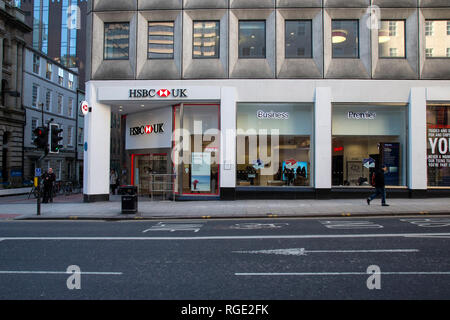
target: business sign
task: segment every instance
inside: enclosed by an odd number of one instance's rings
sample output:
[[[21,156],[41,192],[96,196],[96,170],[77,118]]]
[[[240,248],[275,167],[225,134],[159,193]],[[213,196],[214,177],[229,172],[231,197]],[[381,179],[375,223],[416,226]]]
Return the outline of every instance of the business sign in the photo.
[[[256,114],[257,114],[257,118],[261,120],[269,119],[280,120],[285,120],[289,119],[289,113],[287,112],[280,112],[268,111],[258,110]]]
[[[376,118],[376,114],[377,113],[368,111],[364,112],[356,112],[350,111],[347,113],[347,117],[348,119],[357,120],[373,120]]]
[[[129,89],[129,93],[128,98],[153,98],[157,97],[162,98],[187,98],[188,96],[187,89],[166,89],[164,88],[160,89],[156,89],[150,88],[152,89]]]
[[[171,108],[162,108],[158,109],[153,109],[149,111],[141,112],[127,115],[126,122],[126,134],[125,138],[126,150],[158,148],[170,148],[172,145],[172,117]]]

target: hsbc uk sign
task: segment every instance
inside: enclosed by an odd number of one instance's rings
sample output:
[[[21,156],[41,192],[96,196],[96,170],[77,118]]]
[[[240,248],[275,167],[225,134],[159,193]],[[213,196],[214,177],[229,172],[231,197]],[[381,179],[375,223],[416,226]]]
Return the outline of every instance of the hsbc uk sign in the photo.
[[[169,97],[176,98],[186,98],[188,97],[187,93],[187,89],[129,89],[129,98],[171,98]]]
[[[163,127],[164,123],[160,123],[158,124],[148,125],[144,125],[130,128],[130,135],[132,136],[156,133],[160,134],[164,133],[164,129]]]

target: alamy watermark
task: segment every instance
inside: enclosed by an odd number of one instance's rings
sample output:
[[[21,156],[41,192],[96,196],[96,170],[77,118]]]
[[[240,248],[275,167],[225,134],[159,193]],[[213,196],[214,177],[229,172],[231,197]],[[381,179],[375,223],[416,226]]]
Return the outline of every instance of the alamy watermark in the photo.
[[[366,282],[367,288],[370,290],[375,290],[373,289],[380,290],[381,288],[381,270],[379,266],[375,265],[370,265],[367,269],[366,273],[370,275]]]
[[[79,266],[75,265],[71,265],[67,268],[66,273],[71,275],[67,278],[66,284],[68,289],[71,290],[77,289],[77,290],[81,289],[81,270]]]

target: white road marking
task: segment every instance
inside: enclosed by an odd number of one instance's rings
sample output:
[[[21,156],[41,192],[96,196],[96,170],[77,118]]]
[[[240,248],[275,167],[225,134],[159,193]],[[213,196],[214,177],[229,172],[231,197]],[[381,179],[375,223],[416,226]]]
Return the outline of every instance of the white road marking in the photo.
[[[406,237],[419,237],[450,236],[450,233],[409,233],[387,234],[383,234],[358,234],[316,235],[260,235],[244,236],[246,235],[238,236],[209,236],[187,237],[2,237],[0,240],[18,241],[39,240],[47,241],[52,240],[83,241],[103,241],[107,240],[130,241],[152,241],[175,240],[231,240],[274,239],[327,239],[350,238],[373,238]]]
[[[445,227],[450,226],[450,218],[412,218],[410,219],[400,219],[400,221],[404,222],[408,222],[412,224],[416,225],[420,227]]]
[[[1,271],[0,269],[0,274],[72,274],[65,271]],[[120,272],[81,272],[76,274],[85,275],[121,275],[124,273]]]
[[[288,249],[283,249],[263,250],[241,251],[232,251],[235,253],[261,254],[289,255],[298,256],[305,256],[309,253],[400,253],[419,252],[419,249],[384,249],[362,250],[307,250],[304,248],[292,248]]]
[[[239,223],[241,224],[236,224],[230,228],[234,229],[242,229],[246,230],[253,229],[272,229],[281,228],[288,225],[288,223]]]
[[[145,233],[149,231],[168,231],[172,232],[179,231],[192,231],[197,232],[199,231],[201,227],[203,227],[204,223],[171,223],[159,222],[159,223],[155,225],[150,228],[143,231],[143,233]]]
[[[406,236],[409,238],[423,238],[440,239],[445,239],[450,238],[450,235],[421,235],[417,236]]]
[[[383,226],[379,224],[376,224],[370,221],[356,221],[340,220],[342,221],[336,220],[329,220],[325,221],[318,221],[327,228],[330,229],[374,229],[383,228]]]
[[[316,272],[318,273],[310,272],[302,272],[304,273],[296,272],[290,272],[288,273],[235,273],[236,276],[335,276],[358,275],[371,275],[375,274],[384,275],[450,275],[450,272],[382,272],[378,273],[356,272]]]

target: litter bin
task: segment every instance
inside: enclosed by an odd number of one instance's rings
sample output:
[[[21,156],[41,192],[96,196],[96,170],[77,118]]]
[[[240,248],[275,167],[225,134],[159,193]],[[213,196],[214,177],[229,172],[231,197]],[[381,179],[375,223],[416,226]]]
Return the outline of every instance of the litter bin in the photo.
[[[119,188],[119,192],[122,196],[121,201],[122,206],[121,204],[122,213],[125,214],[130,214],[137,213],[138,205],[137,186],[128,185],[126,186],[120,186]]]

